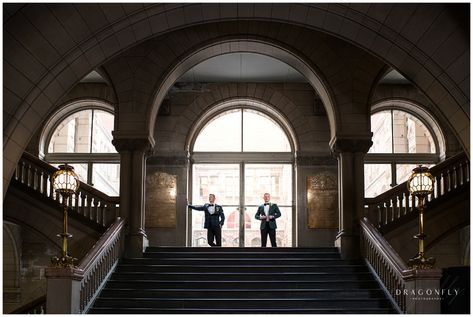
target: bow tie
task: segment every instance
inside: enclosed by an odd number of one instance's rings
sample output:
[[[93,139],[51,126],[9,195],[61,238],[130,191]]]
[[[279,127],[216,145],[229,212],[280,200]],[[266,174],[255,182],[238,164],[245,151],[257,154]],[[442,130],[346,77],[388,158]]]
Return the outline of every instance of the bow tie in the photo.
[[[214,204],[209,204],[209,206],[214,206]]]
[[[269,203],[264,203],[265,206],[271,204]]]

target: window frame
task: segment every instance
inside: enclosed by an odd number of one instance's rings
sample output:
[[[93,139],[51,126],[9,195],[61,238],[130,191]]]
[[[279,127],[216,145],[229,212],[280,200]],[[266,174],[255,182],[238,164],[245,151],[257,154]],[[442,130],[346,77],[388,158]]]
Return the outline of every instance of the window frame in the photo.
[[[49,153],[48,150],[51,140],[55,131],[60,124],[70,116],[76,113],[87,110],[99,110],[111,114],[115,119],[114,106],[102,101],[89,99],[82,99],[67,104],[53,114],[46,124],[40,137],[39,154],[40,158],[51,164],[60,164],[67,163],[72,165],[75,164],[87,164],[87,184],[93,186],[93,164],[120,164],[120,153],[73,153],[67,152]]]
[[[441,130],[436,120],[425,110],[418,105],[408,101],[402,100],[388,100],[379,103],[373,106],[370,117],[370,122],[373,114],[383,111],[400,111],[410,115],[421,122],[430,133],[434,143],[435,149],[435,153],[366,153],[364,159],[364,164],[389,164],[391,167],[391,181],[390,186],[394,187],[398,185],[397,180],[397,170],[396,166],[399,164],[425,164],[423,165],[438,164],[445,156],[445,139]],[[392,128],[390,133],[393,133]]]
[[[290,153],[294,152],[294,145],[291,141],[290,136],[284,126],[275,118],[271,115],[260,109],[241,105],[243,106],[228,108],[221,111],[208,118],[208,122],[201,125],[198,130],[195,131],[195,136],[193,137],[192,144],[189,151],[194,154],[205,153],[230,153],[234,154],[249,153]],[[260,115],[280,129],[286,139],[289,149],[281,152],[268,150],[259,152],[250,150],[245,150],[245,132],[247,132],[245,128],[245,110],[252,114],[256,114]],[[239,139],[239,149],[227,151],[211,150],[201,151],[203,150],[194,150],[199,137],[209,124],[218,119],[228,114],[227,113],[239,113]]]

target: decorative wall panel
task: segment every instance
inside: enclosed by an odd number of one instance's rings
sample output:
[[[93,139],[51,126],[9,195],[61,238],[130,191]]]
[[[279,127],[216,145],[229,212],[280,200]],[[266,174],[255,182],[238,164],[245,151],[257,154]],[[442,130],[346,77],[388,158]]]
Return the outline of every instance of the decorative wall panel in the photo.
[[[146,227],[153,228],[176,228],[176,212],[177,176],[160,171],[155,171],[148,174],[146,178],[146,198],[145,207],[146,211],[145,222]]]
[[[307,193],[308,229],[325,229],[338,228],[338,203],[337,179],[336,175],[326,172],[312,176],[308,176],[306,184]]]

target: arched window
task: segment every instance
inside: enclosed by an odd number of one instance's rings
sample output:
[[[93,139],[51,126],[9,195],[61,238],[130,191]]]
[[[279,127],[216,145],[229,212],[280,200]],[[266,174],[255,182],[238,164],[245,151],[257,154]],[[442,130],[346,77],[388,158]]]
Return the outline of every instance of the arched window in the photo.
[[[276,122],[268,116],[261,112],[250,109],[234,109],[225,112],[211,119],[200,132],[194,144],[194,152],[210,152],[214,151],[221,152],[291,152],[291,147],[286,134]]]
[[[188,147],[192,163],[189,177],[192,181],[192,200],[196,205],[206,202],[210,193],[216,194],[216,203],[222,205],[226,218],[222,235],[228,242],[227,246],[254,246],[254,238],[260,237],[260,221],[255,219],[254,215],[258,207],[263,201],[263,194],[267,192],[271,194],[272,201],[277,203],[283,216],[278,221],[278,235],[282,241],[280,246],[293,246],[293,228],[292,224],[293,214],[293,173],[296,145],[293,130],[284,117],[269,105],[252,100],[242,100],[238,99],[217,105],[199,119],[188,139]],[[191,240],[193,243],[206,232],[202,229],[204,213],[192,212]]]
[[[60,164],[67,163],[73,166],[81,181],[86,183],[111,196],[119,196],[119,181],[120,171],[119,156],[111,142],[113,138],[111,133],[114,125],[114,117],[110,106],[100,103],[86,101],[67,106],[55,115],[48,123],[44,134],[46,139],[44,146],[45,151],[44,156],[45,160],[56,166]]]
[[[407,180],[415,166],[422,164],[426,166],[432,166],[440,160],[440,152],[444,147],[443,138],[435,121],[424,111],[410,103],[391,101],[377,106],[371,116],[371,130],[373,134],[373,144],[365,158],[365,197],[374,197]]]

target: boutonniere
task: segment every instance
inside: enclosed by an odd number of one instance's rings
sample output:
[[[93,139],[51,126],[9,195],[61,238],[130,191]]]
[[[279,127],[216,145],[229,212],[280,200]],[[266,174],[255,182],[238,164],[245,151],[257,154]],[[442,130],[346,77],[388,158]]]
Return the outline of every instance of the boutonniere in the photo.
[[[220,211],[220,207],[216,206],[215,209],[215,211],[218,211],[216,212]]]

